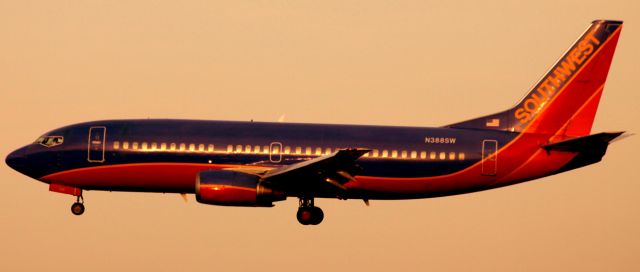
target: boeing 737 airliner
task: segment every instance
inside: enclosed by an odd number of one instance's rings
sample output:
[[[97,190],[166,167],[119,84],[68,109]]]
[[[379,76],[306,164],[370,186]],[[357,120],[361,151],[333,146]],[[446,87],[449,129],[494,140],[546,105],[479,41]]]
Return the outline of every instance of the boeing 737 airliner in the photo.
[[[508,110],[475,119],[435,128],[350,125],[335,125],[183,120],[112,120],[81,123],[53,130],[8,155],[5,162],[17,171],[49,185],[49,191],[73,195],[78,198],[70,210],[78,216],[85,211],[82,190],[97,190],[194,194],[199,203],[230,206],[270,207],[276,202],[291,197],[299,198],[298,221],[305,225],[318,225],[324,218],[323,211],[314,204],[314,198],[361,199],[367,203],[371,199],[406,199],[438,197],[480,191],[514,184],[556,174],[599,162],[604,155],[610,142],[623,132],[590,134],[592,126],[622,26],[622,21],[596,20],[590,26],[534,87],[522,101]]]

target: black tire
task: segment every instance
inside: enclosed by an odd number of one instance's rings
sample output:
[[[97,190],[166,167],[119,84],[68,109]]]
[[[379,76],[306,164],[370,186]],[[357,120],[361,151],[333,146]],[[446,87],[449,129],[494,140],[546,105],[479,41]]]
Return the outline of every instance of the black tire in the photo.
[[[311,223],[309,223],[313,225],[317,225],[319,224],[323,221],[324,217],[324,214],[321,208],[317,207],[313,206],[315,207],[311,207],[312,215]]]
[[[84,204],[77,202],[71,206],[71,211],[74,215],[78,216],[83,214],[85,210]]]

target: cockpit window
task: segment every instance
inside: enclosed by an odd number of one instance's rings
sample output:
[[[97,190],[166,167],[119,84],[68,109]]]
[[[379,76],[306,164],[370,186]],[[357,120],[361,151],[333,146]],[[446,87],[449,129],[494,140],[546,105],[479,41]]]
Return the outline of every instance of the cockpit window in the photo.
[[[51,147],[55,146],[60,145],[64,142],[64,138],[61,136],[43,136],[39,138],[38,138],[35,143],[42,145],[46,147]]]

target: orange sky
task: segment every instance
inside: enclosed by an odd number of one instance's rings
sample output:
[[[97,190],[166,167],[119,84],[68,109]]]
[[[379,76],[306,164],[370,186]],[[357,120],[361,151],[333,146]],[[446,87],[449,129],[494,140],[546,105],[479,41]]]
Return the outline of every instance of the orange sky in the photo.
[[[505,109],[515,104],[595,18],[626,20],[593,131],[640,131],[639,27],[640,3],[636,1],[532,1],[524,5],[511,1],[283,1],[180,1],[168,4],[152,1],[0,1],[0,82],[1,158],[47,131],[67,124],[98,119],[135,118],[174,118],[276,121],[283,113],[290,122],[438,126]],[[90,191],[85,193],[87,212],[79,218],[69,212],[74,197],[48,192],[48,186],[17,173],[3,164],[0,168],[3,194],[0,200],[0,271],[68,271],[73,268],[91,271],[328,271],[640,271],[640,185],[636,172],[640,139],[637,135],[612,145],[603,163],[564,174],[514,186],[484,192],[443,198],[402,201],[373,201],[368,208],[361,201],[317,200],[327,216],[318,227],[302,227],[296,220],[297,199],[277,203],[275,208],[234,208],[199,205],[191,195],[187,204],[177,195],[122,193]]]

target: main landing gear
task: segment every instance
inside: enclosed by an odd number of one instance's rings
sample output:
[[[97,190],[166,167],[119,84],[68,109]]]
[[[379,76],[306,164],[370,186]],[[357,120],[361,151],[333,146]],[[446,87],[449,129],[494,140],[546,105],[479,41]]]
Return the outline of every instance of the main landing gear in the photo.
[[[77,198],[76,202],[71,206],[71,211],[74,215],[78,216],[83,214],[85,210],[84,203],[83,205],[84,201],[82,195],[78,195]]]
[[[314,206],[314,198],[300,198],[299,203],[299,208],[297,212],[297,218],[299,222],[303,225],[316,225],[322,222],[324,217],[323,211],[318,207]]]

